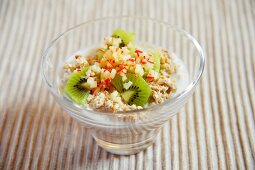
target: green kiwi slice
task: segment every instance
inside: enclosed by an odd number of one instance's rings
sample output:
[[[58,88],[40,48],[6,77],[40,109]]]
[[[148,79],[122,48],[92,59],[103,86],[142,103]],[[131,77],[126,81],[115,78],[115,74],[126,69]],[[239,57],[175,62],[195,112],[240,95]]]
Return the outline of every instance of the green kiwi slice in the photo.
[[[113,31],[112,37],[116,37],[121,39],[121,40],[124,42],[119,45],[122,47],[124,47],[122,46],[128,45],[129,42],[133,43],[134,41],[134,37],[135,39],[134,33],[131,33],[120,29],[116,29],[115,31],[114,29],[114,33]]]
[[[135,56],[135,48],[133,47],[129,47],[128,50],[129,50],[129,54],[132,56]]]
[[[151,94],[151,89],[150,87],[143,78],[139,75],[133,74],[134,73],[129,73],[125,76],[127,76],[127,80],[124,81],[127,82],[131,81],[132,83],[132,85],[127,89],[126,90],[123,86],[124,82],[123,83],[122,78],[119,74],[115,76],[115,77],[112,81],[112,83],[116,89],[121,95],[124,101],[130,105],[135,104],[135,105],[144,107],[148,101],[149,98]]]
[[[87,82],[87,79],[85,78],[85,74],[87,71],[89,67],[85,67],[85,68],[80,71],[81,72],[73,73],[71,74],[65,86],[64,91],[74,102],[81,105],[86,103],[86,100],[89,94],[89,90],[84,87],[83,84]]]
[[[153,63],[154,61],[153,69],[154,71],[159,72],[160,70],[160,52],[158,51],[156,51],[152,53],[153,57]]]

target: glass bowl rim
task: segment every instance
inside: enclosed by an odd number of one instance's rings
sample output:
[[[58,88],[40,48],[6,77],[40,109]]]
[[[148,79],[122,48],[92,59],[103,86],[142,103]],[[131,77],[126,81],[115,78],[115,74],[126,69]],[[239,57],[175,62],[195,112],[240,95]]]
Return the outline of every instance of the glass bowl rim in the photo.
[[[61,100],[67,107],[72,108],[72,111],[75,112],[76,116],[74,117],[82,117],[87,116],[79,113],[83,111],[89,112],[95,114],[103,114],[107,116],[123,116],[125,113],[125,116],[129,116],[131,114],[138,114],[142,112],[153,110],[154,110],[159,107],[166,105],[170,105],[187,96],[192,89],[194,89],[197,84],[199,81],[203,72],[205,64],[205,57],[202,49],[200,45],[194,37],[186,31],[168,23],[164,21],[151,18],[147,17],[133,16],[115,16],[111,17],[105,17],[89,20],[87,21],[74,26],[61,33],[55,38],[52,40],[44,51],[41,58],[41,72],[42,76],[48,87],[53,95]],[[93,110],[91,109],[81,108],[76,105],[72,102],[67,100],[64,100],[63,96],[59,94],[48,79],[46,73],[45,66],[49,52],[56,42],[61,39],[61,37],[74,30],[82,26],[106,20],[110,20],[111,19],[139,19],[154,22],[156,22],[162,25],[164,25],[175,31],[180,33],[187,37],[187,39],[191,41],[196,48],[199,54],[200,59],[199,62],[199,67],[197,72],[196,70],[196,77],[189,83],[185,89],[178,94],[172,98],[168,99],[162,103],[158,104],[145,108],[137,110],[123,111],[118,112],[102,111]]]

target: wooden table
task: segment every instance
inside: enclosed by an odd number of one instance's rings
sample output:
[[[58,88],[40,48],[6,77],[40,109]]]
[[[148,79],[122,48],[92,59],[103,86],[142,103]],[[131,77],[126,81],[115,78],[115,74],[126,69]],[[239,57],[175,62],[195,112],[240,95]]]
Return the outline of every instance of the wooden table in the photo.
[[[73,1],[65,0],[0,0],[0,140],[0,169],[139,169],[255,169],[255,45],[255,0],[171,0],[149,1],[93,0],[77,0]],[[116,15],[137,15],[160,19],[183,28],[196,37],[202,46],[207,58],[207,62],[202,80],[193,97],[182,111],[166,124],[155,144],[139,154],[128,156],[117,156],[106,152],[97,146],[86,129],[60,109],[59,105],[54,101],[40,75],[40,60],[42,51],[55,36],[72,26],[88,20],[105,16],[114,16]]]

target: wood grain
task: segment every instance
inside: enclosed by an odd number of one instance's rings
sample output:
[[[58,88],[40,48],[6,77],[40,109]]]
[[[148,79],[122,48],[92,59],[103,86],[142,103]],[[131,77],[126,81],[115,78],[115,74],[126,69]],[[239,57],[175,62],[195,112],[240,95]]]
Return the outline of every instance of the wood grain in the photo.
[[[152,0],[126,1],[110,0],[106,1],[100,0],[78,0],[74,1],[62,0],[0,0],[0,169],[138,169],[251,169],[255,169],[255,47],[255,2],[251,0],[182,0],[178,1],[170,0]],[[204,49],[207,59],[204,75],[193,97],[183,109],[165,125],[155,144],[143,152],[130,156],[119,156],[108,153],[97,146],[90,136],[89,131],[81,126],[61,109],[50,94],[40,75],[40,60],[43,50],[55,36],[72,26],[91,19],[117,15],[139,15],[163,20],[183,28],[195,36]]]

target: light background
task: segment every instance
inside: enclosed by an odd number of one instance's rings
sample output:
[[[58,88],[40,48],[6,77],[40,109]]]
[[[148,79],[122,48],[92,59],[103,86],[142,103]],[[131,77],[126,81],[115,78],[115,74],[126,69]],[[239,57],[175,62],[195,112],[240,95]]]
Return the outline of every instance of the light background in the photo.
[[[144,169],[254,169],[255,155],[255,34],[255,1],[251,0],[169,0],[148,1],[94,0],[7,0],[0,0],[0,169]],[[207,57],[207,61],[203,77],[193,97],[182,111],[168,122],[154,145],[139,154],[130,156],[118,156],[110,154],[99,148],[91,138],[87,131],[60,109],[49,93],[40,75],[40,58],[43,50],[54,37],[68,28],[79,23],[96,18],[117,15],[139,15],[163,20],[183,28],[196,37],[202,46]]]

